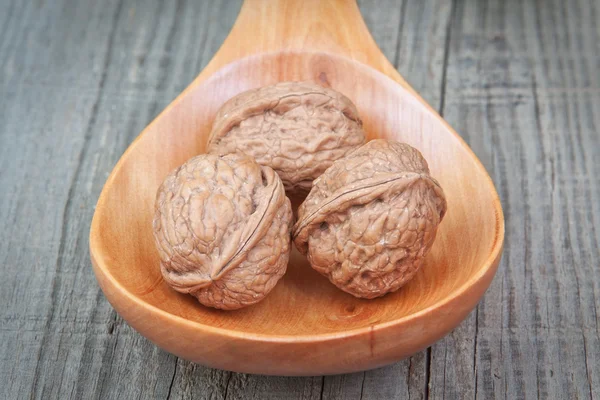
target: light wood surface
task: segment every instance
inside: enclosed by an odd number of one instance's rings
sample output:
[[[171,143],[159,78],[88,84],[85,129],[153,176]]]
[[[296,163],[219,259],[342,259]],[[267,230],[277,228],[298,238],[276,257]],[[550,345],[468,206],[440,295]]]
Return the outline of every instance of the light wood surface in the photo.
[[[351,372],[378,367],[402,359],[432,344],[460,323],[476,304],[492,280],[501,254],[504,232],[502,209],[492,181],[473,153],[435,112],[411,91],[395,71],[389,77],[365,63],[389,73],[389,65],[366,29],[356,4],[352,0],[306,1],[289,0],[267,1],[250,0],[244,4],[232,32],[203,73],[141,133],[114,168],[99,198],[90,233],[90,253],[98,281],[109,301],[128,323],[159,346],[183,358],[209,366],[240,372],[276,375],[312,375]],[[379,137],[399,140],[418,148],[429,161],[431,172],[445,190],[449,210],[438,232],[436,242],[420,273],[399,292],[372,301],[360,300],[338,290],[311,269],[305,258],[294,251],[285,277],[265,300],[254,306],[234,312],[217,311],[199,306],[192,297],[176,293],[162,280],[151,227],[156,190],[166,175],[184,161],[204,151],[215,113],[225,101],[242,91],[283,81],[314,80],[344,93],[356,103],[369,139]]]
[[[505,251],[497,275],[479,307],[449,335],[429,349],[387,367],[354,374],[300,378],[253,376],[206,368],[163,352],[136,332],[115,313],[102,294],[91,271],[87,246],[93,207],[109,173],[128,145],[163,108],[193,80],[219,47],[238,13],[233,2],[85,1],[60,0],[40,2],[0,2],[0,178],[0,221],[6,228],[0,246],[1,265],[0,398],[257,398],[327,399],[378,398],[597,398],[600,376],[599,343],[595,312],[598,304],[598,224],[600,213],[598,201],[598,118],[600,102],[597,69],[598,39],[595,22],[600,8],[586,0],[572,2],[430,1],[416,2],[388,1],[380,2],[358,1],[367,24],[384,53],[412,86],[452,124],[474,150],[494,179],[505,209],[507,225]]]

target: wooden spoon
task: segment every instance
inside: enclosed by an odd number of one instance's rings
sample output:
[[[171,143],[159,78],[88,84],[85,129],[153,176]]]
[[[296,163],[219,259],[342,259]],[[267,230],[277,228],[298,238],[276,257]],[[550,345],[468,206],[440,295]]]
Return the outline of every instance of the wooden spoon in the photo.
[[[143,131],[117,163],[99,198],[90,233],[90,251],[95,274],[108,300],[129,324],[160,347],[183,358],[217,368],[250,373],[285,375],[312,375],[342,373],[373,368],[402,359],[434,343],[459,324],[476,305],[494,276],[502,251],[504,228],[503,213],[494,185],[479,160],[447,123],[410,87],[378,49],[367,28],[354,1],[340,0],[246,0],[232,31],[216,55],[194,82]],[[287,274],[268,297],[257,305],[229,313],[203,307],[192,297],[174,292],[162,280],[152,234],[152,217],[156,190],[168,172],[193,156],[203,152],[216,110],[228,99],[244,90],[289,80],[313,80],[344,93],[355,102],[363,118],[368,138],[382,137],[407,142],[421,151],[447,194],[448,212],[440,227],[434,247],[416,278],[398,292],[373,300],[359,300],[339,290],[308,266],[306,259],[294,250]]]

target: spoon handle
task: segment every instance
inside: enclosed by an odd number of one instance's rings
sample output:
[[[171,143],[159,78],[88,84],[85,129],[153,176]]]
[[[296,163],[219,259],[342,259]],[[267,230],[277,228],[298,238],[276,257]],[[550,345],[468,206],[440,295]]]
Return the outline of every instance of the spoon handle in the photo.
[[[370,66],[382,72],[403,86],[413,91],[383,54],[369,32],[355,0],[245,0],[237,19],[230,33],[219,50],[198,78],[208,77],[215,71],[225,65],[242,58],[258,54],[285,51],[295,51],[324,53],[346,57]]]

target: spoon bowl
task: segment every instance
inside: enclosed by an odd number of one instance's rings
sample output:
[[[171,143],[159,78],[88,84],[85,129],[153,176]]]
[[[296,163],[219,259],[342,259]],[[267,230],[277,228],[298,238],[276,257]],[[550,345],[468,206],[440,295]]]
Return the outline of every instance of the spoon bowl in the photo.
[[[504,232],[503,214],[494,185],[478,159],[448,124],[409,87],[388,63],[370,38],[354,2],[342,1],[321,2],[285,0],[270,2],[246,1],[229,38],[205,70],[129,147],[108,179],[100,197],[92,223],[89,248],[95,273],[104,294],[123,318],[139,332],[164,349],[186,359],[218,368],[241,372],[280,375],[312,375],[341,373],[373,368],[399,360],[429,346],[459,324],[476,305],[494,276],[501,254]],[[175,292],[162,279],[152,233],[153,206],[157,188],[171,170],[197,154],[203,153],[215,114],[226,100],[245,90],[284,81],[311,80],[345,93],[356,105],[364,122],[368,140],[379,137],[403,141],[419,149],[428,161],[432,174],[445,190],[449,209],[439,228],[435,244],[415,278],[397,292],[372,300],[357,299],[339,290],[311,268],[306,259],[293,249],[286,275],[263,302],[237,311],[220,311],[201,306],[193,297]],[[287,17],[302,15],[309,27],[285,33],[286,40],[279,44]],[[259,37],[267,38],[259,45],[246,43],[250,18],[258,19]],[[343,28],[357,24],[359,32]]]

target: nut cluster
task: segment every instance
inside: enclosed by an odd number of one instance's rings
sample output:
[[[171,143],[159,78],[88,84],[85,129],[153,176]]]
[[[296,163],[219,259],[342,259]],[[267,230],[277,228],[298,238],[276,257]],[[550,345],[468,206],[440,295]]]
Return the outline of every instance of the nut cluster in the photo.
[[[307,82],[286,82],[245,92],[229,100],[217,113],[208,143],[208,153],[194,157],[169,174],[158,190],[155,206],[154,234],[161,261],[161,272],[166,282],[178,292],[193,294],[203,305],[229,310],[251,305],[263,299],[273,288],[286,271],[292,239],[301,253],[306,254],[312,267],[341,289],[357,297],[372,298],[397,290],[413,277],[433,244],[438,226],[446,212],[446,201],[440,185],[430,176],[427,162],[417,150],[406,144],[383,140],[373,140],[365,144],[365,134],[355,106],[347,97],[333,90]],[[288,194],[310,192],[298,210],[298,219],[294,225]]]

